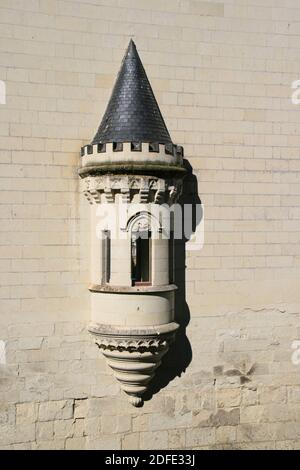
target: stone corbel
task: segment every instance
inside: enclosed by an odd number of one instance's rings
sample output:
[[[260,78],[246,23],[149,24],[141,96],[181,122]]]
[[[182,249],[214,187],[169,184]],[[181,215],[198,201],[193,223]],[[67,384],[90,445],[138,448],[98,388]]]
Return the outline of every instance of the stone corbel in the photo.
[[[106,325],[90,324],[89,331],[93,336],[95,342],[104,355],[116,378],[119,382],[123,391],[127,394],[132,405],[139,406],[143,403],[142,395],[147,389],[148,384],[154,376],[156,369],[160,366],[162,358],[169,349],[169,345],[173,342],[179,324],[172,322],[167,324],[153,327],[134,328],[120,327],[115,327],[111,325]]]

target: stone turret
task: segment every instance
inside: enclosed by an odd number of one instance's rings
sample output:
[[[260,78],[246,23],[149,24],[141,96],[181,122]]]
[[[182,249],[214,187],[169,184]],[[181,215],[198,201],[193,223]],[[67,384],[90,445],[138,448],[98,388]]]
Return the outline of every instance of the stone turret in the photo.
[[[174,319],[174,301],[173,266],[174,252],[170,208],[180,193],[182,179],[185,173],[183,165],[183,147],[173,144],[135,46],[131,39],[103,119],[91,144],[83,147],[81,151],[81,165],[79,172],[82,179],[84,193],[91,205],[91,229],[92,237],[91,268],[91,320],[89,330],[106,358],[122,388],[128,395],[132,404],[136,406],[142,403],[142,396],[168,348],[178,327]]]

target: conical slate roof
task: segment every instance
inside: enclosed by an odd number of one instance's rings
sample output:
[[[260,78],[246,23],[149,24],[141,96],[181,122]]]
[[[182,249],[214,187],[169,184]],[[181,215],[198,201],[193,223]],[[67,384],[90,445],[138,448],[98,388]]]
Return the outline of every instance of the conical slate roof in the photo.
[[[145,71],[134,43],[131,39],[125,55],[104,116],[97,132],[91,144],[114,142],[155,142],[163,144],[167,144],[172,143],[170,136],[162,116]]]

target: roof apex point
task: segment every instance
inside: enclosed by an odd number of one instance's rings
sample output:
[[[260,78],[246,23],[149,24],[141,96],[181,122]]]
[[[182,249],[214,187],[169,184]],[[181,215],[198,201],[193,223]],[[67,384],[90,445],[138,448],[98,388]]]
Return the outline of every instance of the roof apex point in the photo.
[[[126,53],[124,57],[124,59],[129,56],[138,56],[138,54],[136,46],[132,38],[131,38],[128,45]]]

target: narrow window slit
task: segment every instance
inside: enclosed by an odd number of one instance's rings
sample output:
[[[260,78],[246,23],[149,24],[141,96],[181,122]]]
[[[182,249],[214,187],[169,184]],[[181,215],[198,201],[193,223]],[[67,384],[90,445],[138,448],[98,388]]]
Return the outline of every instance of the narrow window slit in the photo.
[[[174,281],[174,232],[172,231],[170,231],[170,237],[168,241],[169,243],[169,282],[171,285]]]
[[[131,247],[132,285],[151,285],[151,231],[146,231],[142,232],[132,232]]]
[[[111,239],[110,232],[109,230],[105,230],[103,231],[102,244],[102,284],[106,284],[110,282],[111,268]]]

